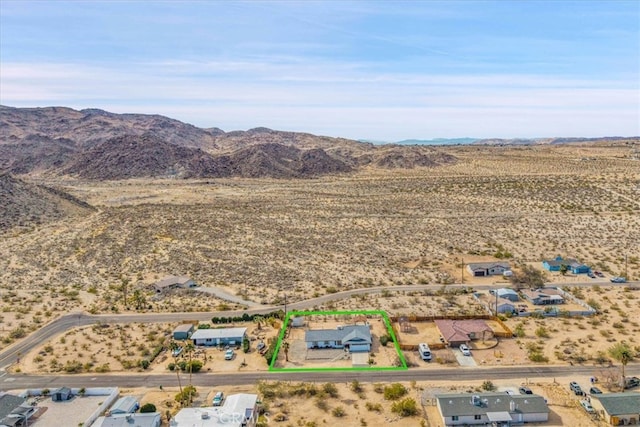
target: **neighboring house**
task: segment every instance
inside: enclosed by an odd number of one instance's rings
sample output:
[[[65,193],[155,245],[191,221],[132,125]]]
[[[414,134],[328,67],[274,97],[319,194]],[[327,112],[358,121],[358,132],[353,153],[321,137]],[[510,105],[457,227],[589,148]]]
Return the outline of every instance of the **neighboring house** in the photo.
[[[190,278],[186,276],[168,276],[153,284],[153,286],[157,293],[159,293],[169,289],[186,288],[190,288],[196,286],[194,281]]]
[[[629,392],[627,393],[609,393],[592,395],[591,403],[596,412],[607,422],[611,425],[623,425],[636,424],[640,423],[640,393]]]
[[[497,312],[500,313],[510,313],[515,314],[517,311],[515,305],[514,305],[510,303],[501,303],[503,304],[498,304],[497,308]]]
[[[246,335],[247,328],[222,328],[220,329],[198,329],[191,335],[190,339],[193,341],[194,345],[214,346],[227,345],[236,346],[241,345]]]
[[[473,340],[494,338],[493,330],[489,327],[485,321],[480,319],[464,320],[437,319],[434,321],[440,332],[441,336],[452,346],[458,346],[461,344],[467,344]]]
[[[542,263],[544,268],[549,271],[560,271],[562,265],[566,265],[569,271],[575,274],[586,274],[591,271],[590,267],[575,260],[570,258],[564,259],[559,256],[551,260],[543,260]]]
[[[183,408],[171,419],[170,427],[191,427],[195,426],[202,427],[255,427],[258,418],[257,395],[253,394],[235,394],[227,397],[224,403],[221,407],[215,407]]]
[[[173,331],[172,335],[174,340],[186,340],[190,338],[195,328],[194,324],[188,323],[184,323],[177,326]]]
[[[305,332],[305,342],[308,349],[319,348],[344,348],[352,352],[369,352],[371,347],[372,341],[371,333],[369,325],[348,325],[346,326],[340,326],[334,330],[309,330]]]
[[[70,388],[66,387],[62,387],[57,389],[50,392],[50,394],[52,401],[63,401],[70,400],[73,396]]]
[[[92,427],[161,427],[161,414],[157,412],[151,413],[114,414],[109,416],[99,417],[92,425]]]
[[[539,423],[548,421],[550,411],[543,397],[536,395],[510,395],[493,391],[492,393],[465,394],[436,394],[436,404],[445,426],[468,425],[493,425],[508,426],[525,423]]]
[[[467,270],[475,277],[481,277],[497,275],[502,275],[506,271],[510,271],[510,264],[507,262],[485,262],[481,263],[471,263],[467,264]]]
[[[502,288],[494,290],[495,294],[497,294],[498,298],[501,298],[506,299],[512,302],[517,302],[521,299],[520,298],[518,294],[515,290],[508,288]]]
[[[118,414],[127,414],[135,412],[139,407],[139,403],[134,397],[130,396],[123,396],[116,401],[112,406],[109,412],[113,415]]]
[[[22,421],[33,413],[23,416],[19,415],[25,407],[23,405],[26,400],[25,398],[0,392],[0,426],[7,426],[11,427],[23,424]]]
[[[524,298],[532,303],[532,304],[537,305],[564,304],[564,299],[561,293],[557,289],[553,288],[543,288],[534,290],[526,289],[521,291]]]

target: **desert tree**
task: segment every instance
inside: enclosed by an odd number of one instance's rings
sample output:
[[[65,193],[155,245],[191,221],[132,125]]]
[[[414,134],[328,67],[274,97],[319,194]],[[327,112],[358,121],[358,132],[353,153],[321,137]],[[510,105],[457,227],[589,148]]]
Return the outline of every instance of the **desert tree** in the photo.
[[[622,380],[623,392],[626,379],[625,372],[626,365],[632,360],[634,355],[632,350],[626,342],[620,342],[615,344],[608,349],[610,356],[621,363],[622,367]]]
[[[288,342],[284,342],[283,345],[283,349],[285,357],[285,359],[288,363],[289,360],[288,357],[289,353],[290,345]]]

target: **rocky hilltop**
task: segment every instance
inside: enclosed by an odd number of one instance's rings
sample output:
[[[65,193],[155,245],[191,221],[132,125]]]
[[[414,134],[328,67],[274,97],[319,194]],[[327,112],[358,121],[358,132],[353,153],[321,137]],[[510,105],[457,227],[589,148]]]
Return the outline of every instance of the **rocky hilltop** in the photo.
[[[349,173],[363,167],[393,168],[433,167],[458,161],[454,156],[442,153],[432,147],[378,146],[369,143],[295,132],[278,131],[265,128],[226,132],[217,128],[204,129],[159,115],[129,114],[117,114],[95,109],[78,110],[62,107],[32,108],[17,108],[0,106],[0,171],[22,175],[39,174],[75,176],[90,179],[125,179],[139,177],[176,177],[181,178],[242,176],[247,177],[306,178],[338,173]]]

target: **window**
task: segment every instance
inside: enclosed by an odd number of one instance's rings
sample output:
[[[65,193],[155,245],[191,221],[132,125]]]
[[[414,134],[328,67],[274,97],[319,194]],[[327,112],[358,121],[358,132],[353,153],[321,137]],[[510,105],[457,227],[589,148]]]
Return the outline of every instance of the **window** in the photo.
[[[452,421],[458,421],[459,419],[459,417],[457,416],[452,416]]]
[[[481,420],[482,416],[480,415],[474,415],[474,419],[477,420]]]

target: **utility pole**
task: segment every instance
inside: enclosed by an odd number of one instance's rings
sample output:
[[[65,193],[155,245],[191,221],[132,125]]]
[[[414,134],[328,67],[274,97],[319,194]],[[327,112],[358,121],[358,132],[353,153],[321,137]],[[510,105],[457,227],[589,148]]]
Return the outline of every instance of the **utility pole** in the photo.
[[[628,280],[629,280],[628,273],[628,264],[627,262],[628,254],[625,254],[625,279]]]
[[[464,283],[464,260],[465,259],[461,258],[461,283]]]

